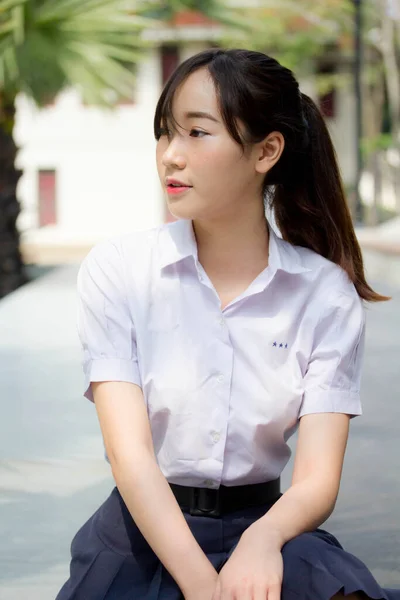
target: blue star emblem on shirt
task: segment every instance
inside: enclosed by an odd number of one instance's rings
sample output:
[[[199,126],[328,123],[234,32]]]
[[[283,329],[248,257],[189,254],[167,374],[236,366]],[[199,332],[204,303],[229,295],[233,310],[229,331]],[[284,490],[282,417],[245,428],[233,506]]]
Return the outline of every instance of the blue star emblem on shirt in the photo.
[[[277,342],[274,342],[273,345],[275,348],[277,346]]]

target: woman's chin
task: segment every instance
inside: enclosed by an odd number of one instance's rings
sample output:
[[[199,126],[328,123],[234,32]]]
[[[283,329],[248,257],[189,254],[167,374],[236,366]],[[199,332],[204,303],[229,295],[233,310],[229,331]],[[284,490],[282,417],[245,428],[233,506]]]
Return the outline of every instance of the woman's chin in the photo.
[[[186,204],[182,198],[182,201],[174,200],[176,201],[168,201],[167,206],[170,213],[177,219],[187,219],[192,220],[199,217],[202,212],[201,210],[196,208],[192,203],[186,202]]]

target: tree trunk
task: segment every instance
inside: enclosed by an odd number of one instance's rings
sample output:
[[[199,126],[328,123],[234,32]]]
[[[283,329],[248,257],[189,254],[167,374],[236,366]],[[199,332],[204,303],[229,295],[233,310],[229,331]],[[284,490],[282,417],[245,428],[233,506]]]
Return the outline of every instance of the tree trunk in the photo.
[[[12,134],[15,121],[15,97],[7,98],[0,94],[0,298],[5,296],[27,282],[27,278],[19,248],[19,234],[16,223],[20,210],[20,206],[16,194],[17,185],[22,173],[15,168],[17,149]]]
[[[368,207],[367,216],[367,224],[372,227],[379,225],[379,215],[378,213],[382,198],[382,173],[381,156],[379,151],[375,150],[371,158],[371,171],[373,176],[374,184],[373,197],[372,201],[371,206]]]
[[[367,140],[373,140],[380,136],[382,129],[383,112],[385,99],[384,88],[384,76],[381,69],[376,73],[377,66],[381,61],[381,56],[375,49],[370,46],[366,46],[364,53],[365,75],[362,82],[363,88],[363,124],[364,138]]]

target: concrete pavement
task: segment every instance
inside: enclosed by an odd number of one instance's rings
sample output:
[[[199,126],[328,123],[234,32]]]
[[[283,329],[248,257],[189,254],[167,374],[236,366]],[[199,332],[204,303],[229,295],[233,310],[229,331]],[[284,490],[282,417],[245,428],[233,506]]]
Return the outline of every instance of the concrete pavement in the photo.
[[[356,228],[357,238],[364,249],[374,250],[385,253],[400,256],[400,216],[388,221],[376,227],[362,227]]]
[[[108,466],[103,459],[103,449],[94,407],[82,397],[82,380],[79,351],[75,325],[75,290],[76,266],[70,265],[50,272],[0,302],[0,562],[0,600],[52,600],[68,574],[69,546],[75,532],[107,496],[113,484]],[[339,500],[334,515],[326,525],[341,541],[345,547],[367,563],[382,585],[400,587],[400,460],[399,456],[400,390],[400,279],[399,258],[366,252],[368,272],[379,291],[394,296],[392,302],[370,307],[363,386],[364,416],[353,421]],[[284,474],[284,486],[289,485],[291,465]]]

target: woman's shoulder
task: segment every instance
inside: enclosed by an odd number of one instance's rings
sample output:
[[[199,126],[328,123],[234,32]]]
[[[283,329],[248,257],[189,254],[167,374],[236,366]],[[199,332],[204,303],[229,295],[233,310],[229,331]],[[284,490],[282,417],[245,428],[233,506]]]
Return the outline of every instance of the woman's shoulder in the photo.
[[[296,259],[303,269],[307,280],[314,283],[316,287],[324,291],[324,295],[329,291],[335,294],[339,295],[343,294],[351,296],[358,296],[357,292],[353,283],[345,269],[336,263],[309,248],[292,244],[281,239],[280,243],[285,246],[287,251],[296,253]]]
[[[98,242],[91,248],[84,261],[89,262],[93,260],[98,260],[109,263],[123,262],[126,260],[132,261],[136,257],[143,260],[146,255],[159,245],[160,236],[167,230],[173,228],[174,223],[169,223],[146,229],[133,231],[112,236]]]

